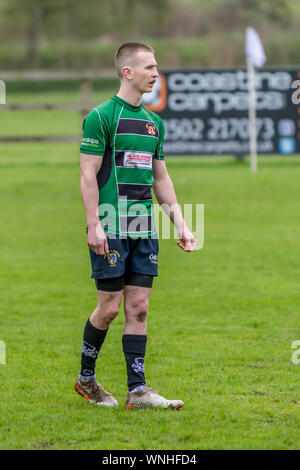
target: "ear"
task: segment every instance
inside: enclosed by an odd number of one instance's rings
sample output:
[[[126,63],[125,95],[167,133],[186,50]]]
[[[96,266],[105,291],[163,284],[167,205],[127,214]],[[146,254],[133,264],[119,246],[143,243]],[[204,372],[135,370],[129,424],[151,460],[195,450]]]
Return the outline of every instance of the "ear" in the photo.
[[[122,69],[123,78],[125,78],[129,80],[131,80],[133,77],[133,69],[129,66],[124,66]]]

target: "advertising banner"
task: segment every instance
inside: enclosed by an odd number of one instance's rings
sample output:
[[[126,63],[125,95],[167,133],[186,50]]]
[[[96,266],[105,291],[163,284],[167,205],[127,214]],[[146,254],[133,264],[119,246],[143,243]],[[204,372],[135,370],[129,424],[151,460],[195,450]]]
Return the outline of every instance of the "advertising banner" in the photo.
[[[248,115],[249,105],[247,69],[219,70],[185,70],[160,72],[160,76],[152,92],[144,95],[143,104],[161,116],[165,125],[165,141],[164,150],[166,155],[249,155],[249,120]],[[300,69],[259,69],[255,75],[256,80],[257,150],[258,154],[287,154],[300,153]]]

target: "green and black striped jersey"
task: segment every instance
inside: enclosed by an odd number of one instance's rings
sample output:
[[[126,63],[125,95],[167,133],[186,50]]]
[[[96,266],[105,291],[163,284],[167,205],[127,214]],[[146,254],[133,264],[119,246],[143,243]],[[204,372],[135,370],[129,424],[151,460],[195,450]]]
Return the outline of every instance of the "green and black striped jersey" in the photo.
[[[83,123],[83,136],[80,149],[81,153],[103,155],[103,162],[97,177],[99,192],[99,218],[105,233],[129,237],[147,237],[155,235],[152,194],[153,176],[153,158],[164,160],[163,148],[164,126],[160,117],[143,106],[133,106],[115,95],[113,98],[94,108],[85,119]]]

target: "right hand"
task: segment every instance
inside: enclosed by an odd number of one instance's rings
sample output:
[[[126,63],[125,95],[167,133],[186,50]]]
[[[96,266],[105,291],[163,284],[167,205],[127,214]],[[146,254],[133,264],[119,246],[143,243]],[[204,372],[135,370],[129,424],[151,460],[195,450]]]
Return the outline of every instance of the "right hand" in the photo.
[[[100,223],[100,222],[93,226],[89,226],[88,229],[87,241],[89,248],[93,251],[98,255],[104,255],[109,253],[109,248],[107,239],[105,234]]]

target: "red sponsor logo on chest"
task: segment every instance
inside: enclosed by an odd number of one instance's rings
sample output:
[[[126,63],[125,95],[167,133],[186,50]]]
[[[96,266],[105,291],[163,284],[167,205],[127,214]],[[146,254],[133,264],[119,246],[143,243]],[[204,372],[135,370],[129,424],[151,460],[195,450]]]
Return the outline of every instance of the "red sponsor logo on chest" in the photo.
[[[128,167],[129,166],[140,168],[152,168],[152,154],[150,153],[138,152],[131,152],[129,151],[124,153],[124,166]]]

